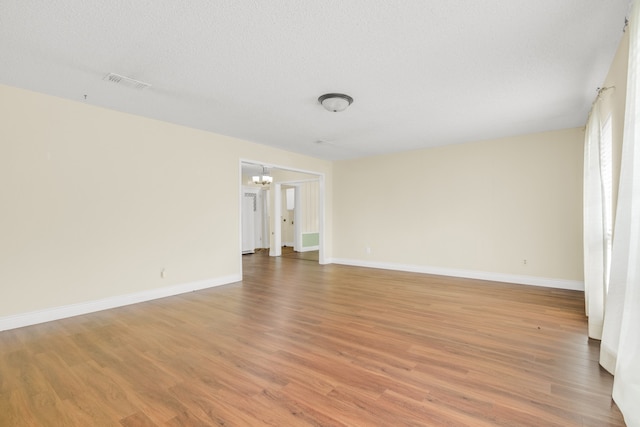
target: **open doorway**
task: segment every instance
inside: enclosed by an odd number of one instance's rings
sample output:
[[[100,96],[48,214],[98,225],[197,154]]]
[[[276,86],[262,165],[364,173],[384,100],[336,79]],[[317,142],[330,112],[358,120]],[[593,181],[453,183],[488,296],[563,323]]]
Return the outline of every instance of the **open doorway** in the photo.
[[[296,237],[299,232],[299,220],[295,217],[300,215],[300,208],[296,206],[296,201],[299,201],[300,197],[299,189],[296,185],[281,184],[281,207],[279,216],[276,213],[276,218],[280,217],[282,219],[281,228],[281,246],[284,248],[292,248],[295,252],[299,251],[298,239]]]
[[[269,256],[297,257],[308,260],[312,259],[324,265],[324,174],[310,171],[296,170],[249,160],[241,160],[241,202],[240,206],[242,215],[240,238],[243,248],[242,253],[253,253],[245,250],[247,236],[255,234],[258,221],[254,217],[252,221],[244,212],[252,209],[253,192],[256,194],[257,210],[263,209],[261,228],[263,246],[268,247]],[[254,183],[251,177],[263,174],[266,172],[274,181],[270,183]],[[248,225],[254,225],[253,233]],[[262,204],[258,201],[261,194]]]
[[[268,206],[268,189],[259,188],[255,187],[243,186],[241,200],[241,227],[242,243],[241,248],[242,254],[247,254],[254,253],[258,250],[269,249]]]
[[[276,230],[274,245],[282,247],[282,255],[286,252],[289,257],[292,251],[298,254],[297,258],[303,259],[314,258],[319,260],[320,244],[319,221],[319,180],[315,178],[291,181],[275,182],[274,191],[280,194],[280,201],[274,205],[274,214],[276,218],[280,218],[279,224],[280,230],[280,239],[278,243],[278,233]]]

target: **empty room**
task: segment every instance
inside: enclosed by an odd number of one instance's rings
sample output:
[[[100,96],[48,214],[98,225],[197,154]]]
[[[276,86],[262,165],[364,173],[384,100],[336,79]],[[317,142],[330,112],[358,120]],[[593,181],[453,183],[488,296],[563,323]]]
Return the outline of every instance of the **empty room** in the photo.
[[[640,121],[640,0],[515,0],[191,1],[0,1],[0,426],[593,426],[640,426]]]

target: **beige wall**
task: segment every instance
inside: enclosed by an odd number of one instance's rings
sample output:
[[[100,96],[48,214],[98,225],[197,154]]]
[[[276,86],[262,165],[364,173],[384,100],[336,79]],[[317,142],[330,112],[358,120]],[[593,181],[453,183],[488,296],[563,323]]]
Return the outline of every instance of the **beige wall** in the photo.
[[[332,163],[227,137],[0,85],[0,287],[0,317],[142,292],[195,281],[232,277],[240,275],[239,204],[240,159],[325,174],[326,210],[325,256],[329,260],[352,261],[374,265],[431,267],[582,281],[581,210],[583,129],[573,129]],[[614,174],[618,176],[624,116],[628,39],[625,35],[603,86],[616,86],[603,97],[603,114],[613,114]]]
[[[305,182],[300,185],[300,199],[301,211],[300,215],[301,225],[300,230],[302,233],[311,232],[319,232],[318,204],[319,196],[319,181],[313,181],[311,182]]]
[[[0,317],[152,290],[195,281],[232,277],[241,274],[239,226],[240,159],[248,159],[326,174],[327,228],[327,255],[331,247],[331,166],[328,162],[210,133],[0,85],[0,201],[0,283],[2,287]],[[166,278],[159,275],[165,268]]]
[[[582,169],[584,132],[581,128],[457,145],[334,163],[334,257],[342,261],[465,270],[566,280],[582,281]]]

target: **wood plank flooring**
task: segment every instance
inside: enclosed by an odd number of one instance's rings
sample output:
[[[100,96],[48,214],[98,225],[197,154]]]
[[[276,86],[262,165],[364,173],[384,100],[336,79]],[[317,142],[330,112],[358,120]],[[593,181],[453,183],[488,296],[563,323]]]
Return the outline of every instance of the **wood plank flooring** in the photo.
[[[587,339],[582,294],[577,292],[333,265],[322,266],[312,262],[256,255],[243,256],[244,280],[240,283],[0,333],[0,426],[262,426],[624,426],[621,414],[610,398],[612,379],[597,363],[599,343]]]
[[[319,262],[319,250],[304,252],[295,252],[292,247],[282,247],[281,257],[286,258],[290,258],[309,261]]]

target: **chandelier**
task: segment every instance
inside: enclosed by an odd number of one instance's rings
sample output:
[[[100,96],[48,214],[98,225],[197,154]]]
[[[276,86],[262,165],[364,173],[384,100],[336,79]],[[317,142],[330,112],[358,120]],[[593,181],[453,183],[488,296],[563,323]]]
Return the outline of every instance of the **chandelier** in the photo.
[[[252,181],[254,184],[263,185],[267,185],[273,182],[273,177],[269,175],[265,167],[263,165],[262,170],[262,174],[260,175],[255,175],[252,177]]]

